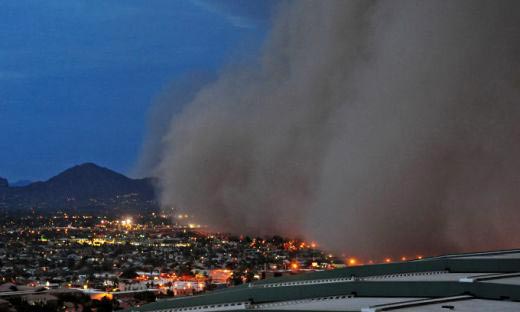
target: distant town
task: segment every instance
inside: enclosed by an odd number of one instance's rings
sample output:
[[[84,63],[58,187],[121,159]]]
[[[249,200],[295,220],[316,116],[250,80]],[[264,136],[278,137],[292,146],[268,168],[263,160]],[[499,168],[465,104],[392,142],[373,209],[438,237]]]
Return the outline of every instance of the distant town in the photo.
[[[258,237],[210,232],[206,226],[198,224],[196,217],[177,208],[160,209],[156,199],[153,179],[132,179],[106,168],[90,163],[73,166],[46,181],[30,183],[24,186],[12,185],[5,179],[0,180],[0,311],[110,311],[139,306],[153,301],[190,295],[254,282],[262,279],[364,264],[384,263],[421,258],[420,254],[396,258],[360,259],[351,255],[335,255],[322,251],[317,243],[292,237]]]
[[[182,213],[167,215],[156,213],[116,217],[59,213],[40,215],[34,213],[26,216],[6,216],[0,220],[0,311],[111,311],[140,305],[160,299],[191,295],[216,289],[230,287],[266,278],[317,270],[325,270],[345,266],[345,260],[322,252],[315,243],[277,236],[260,238],[207,232],[203,226],[195,223],[190,215]]]

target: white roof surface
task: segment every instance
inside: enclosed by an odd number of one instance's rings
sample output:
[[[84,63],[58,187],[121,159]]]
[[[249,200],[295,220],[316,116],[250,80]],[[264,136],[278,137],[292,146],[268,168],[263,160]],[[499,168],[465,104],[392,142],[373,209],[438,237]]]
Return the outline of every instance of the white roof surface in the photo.
[[[520,252],[512,252],[510,253],[500,253],[492,254],[494,253],[486,254],[477,254],[469,256],[458,256],[453,258],[462,259],[519,259],[520,257]]]
[[[419,272],[415,273],[408,273],[376,276],[366,277],[361,280],[366,281],[427,281],[458,281],[463,278],[479,276],[484,275],[481,273],[460,273],[438,272]]]
[[[501,278],[489,280],[483,282],[490,283],[494,283],[512,285],[520,285],[520,276],[516,276],[518,277]]]
[[[469,299],[471,300],[466,300],[447,302],[409,307],[404,307],[397,310],[401,312],[437,312],[441,311],[472,312],[487,312],[491,311],[512,312],[516,312],[520,311],[520,302],[491,300],[477,299]],[[453,306],[453,310],[446,307]]]
[[[270,310],[284,310],[291,311],[289,310],[330,311],[361,311],[362,308],[366,308],[370,306],[377,305],[394,303],[419,300],[422,298],[386,298],[372,297],[368,298],[360,297],[347,297],[336,299],[320,298],[294,301],[285,301],[268,304],[263,304],[255,305],[255,309]]]

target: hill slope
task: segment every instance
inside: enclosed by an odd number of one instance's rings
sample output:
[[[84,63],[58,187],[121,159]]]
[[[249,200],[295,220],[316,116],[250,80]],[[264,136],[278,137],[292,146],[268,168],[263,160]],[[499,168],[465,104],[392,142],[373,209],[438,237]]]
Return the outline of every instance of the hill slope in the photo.
[[[37,182],[21,187],[0,187],[0,210],[12,212],[16,211],[23,212],[32,209],[42,212],[69,211],[88,211],[107,214],[117,214],[121,212],[132,212],[146,210],[157,210],[152,178],[132,179],[111,170],[92,163],[86,163],[68,169],[44,182]]]

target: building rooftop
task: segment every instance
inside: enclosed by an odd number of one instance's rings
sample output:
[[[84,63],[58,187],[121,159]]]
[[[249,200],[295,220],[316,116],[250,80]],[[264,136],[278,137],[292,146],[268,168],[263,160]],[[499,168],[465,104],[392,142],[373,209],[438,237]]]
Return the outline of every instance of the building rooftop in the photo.
[[[467,254],[448,255],[405,262],[359,266],[270,279],[201,295],[160,301],[137,308],[132,308],[126,311],[159,311],[163,312],[216,311],[347,311],[360,311],[364,312],[381,311],[520,311],[520,250],[508,250]]]

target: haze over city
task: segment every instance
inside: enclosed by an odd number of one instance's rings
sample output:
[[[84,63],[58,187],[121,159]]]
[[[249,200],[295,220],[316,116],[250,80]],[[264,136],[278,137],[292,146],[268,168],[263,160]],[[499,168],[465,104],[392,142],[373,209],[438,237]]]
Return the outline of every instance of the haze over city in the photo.
[[[149,7],[138,1],[93,3],[83,1],[9,2],[4,3],[2,39],[4,47],[1,115],[2,151],[0,172],[12,182],[45,180],[63,169],[85,162],[95,162],[135,177],[159,177],[158,199],[163,207],[181,207],[201,216],[201,221],[221,231],[292,234],[318,240],[336,251],[390,252],[396,249],[418,252],[425,248],[432,252],[509,247],[519,243],[509,237],[518,220],[516,187],[517,139],[518,46],[516,4],[506,1],[494,5],[485,1],[425,3],[333,2],[209,1],[163,2]]]
[[[520,217],[517,176],[520,152],[517,146],[520,116],[518,101],[520,76],[518,68],[520,41],[517,3],[477,1],[317,2],[311,1],[280,6],[258,58],[223,71],[214,82],[207,84],[182,106],[186,108],[171,119],[167,127],[153,128],[151,142],[144,150],[144,155],[153,155],[157,164],[151,166],[160,183],[160,200],[163,206],[186,207],[215,229],[241,232],[245,229],[259,234],[280,233],[316,240],[331,250],[371,256],[401,252],[417,254],[512,248],[519,244],[518,236],[512,236]],[[162,107],[170,107],[179,100],[175,96],[161,100]],[[169,111],[159,108],[157,114],[163,116]]]
[[[0,311],[24,310],[47,303],[26,297],[42,290],[52,296],[53,311],[106,310],[137,307],[157,299],[200,294],[213,289],[255,283],[267,278],[330,270],[367,265],[422,263],[423,257],[491,250],[516,250],[519,246],[520,102],[520,2],[472,0],[383,1],[209,0],[166,1],[8,0],[0,3]]]

